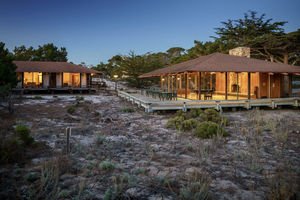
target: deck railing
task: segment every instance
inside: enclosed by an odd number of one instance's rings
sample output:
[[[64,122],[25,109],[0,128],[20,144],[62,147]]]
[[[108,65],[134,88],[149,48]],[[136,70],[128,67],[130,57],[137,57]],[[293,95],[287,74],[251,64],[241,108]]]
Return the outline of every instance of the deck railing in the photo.
[[[223,108],[228,107],[234,108],[239,107],[250,109],[253,107],[271,107],[273,110],[279,106],[290,106],[299,107],[299,102],[300,98],[298,97],[285,98],[265,99],[238,100],[188,100],[156,101],[146,100],[136,95],[130,94],[123,91],[118,91],[118,96],[119,96],[133,103],[138,105],[140,107],[144,107],[146,112],[152,112],[158,110],[183,110],[185,113],[188,109],[195,108],[213,108],[219,110]]]

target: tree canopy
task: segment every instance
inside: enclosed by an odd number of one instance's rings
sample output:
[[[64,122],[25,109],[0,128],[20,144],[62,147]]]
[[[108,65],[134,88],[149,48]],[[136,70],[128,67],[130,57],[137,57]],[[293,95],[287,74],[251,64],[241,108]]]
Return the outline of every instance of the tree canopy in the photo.
[[[34,49],[31,45],[28,49],[23,45],[19,47],[15,47],[14,52],[15,60],[26,61],[59,61],[64,62],[68,61],[67,56],[67,52],[65,47],[61,47],[60,49],[53,44],[54,43],[51,43],[40,46],[36,49]]]
[[[13,55],[5,48],[5,44],[1,42],[0,43],[0,89],[2,92],[10,89],[16,85],[18,81],[17,80],[16,74],[15,71],[17,67],[13,62]]]
[[[8,108],[9,112],[13,112],[12,105],[11,94],[10,89],[11,91],[11,88],[15,87],[18,81],[16,75],[15,71],[17,67],[13,62],[13,55],[5,48],[5,44],[1,42],[0,43],[0,94],[1,106],[6,107]],[[8,105],[7,106],[3,105],[2,102],[6,102],[4,103]]]

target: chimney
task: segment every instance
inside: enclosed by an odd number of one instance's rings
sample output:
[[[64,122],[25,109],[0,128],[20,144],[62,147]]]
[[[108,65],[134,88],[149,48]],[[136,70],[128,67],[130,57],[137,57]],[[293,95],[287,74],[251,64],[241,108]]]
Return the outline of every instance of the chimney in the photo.
[[[239,47],[229,50],[229,55],[239,56],[246,57],[250,58],[250,48],[248,47]]]

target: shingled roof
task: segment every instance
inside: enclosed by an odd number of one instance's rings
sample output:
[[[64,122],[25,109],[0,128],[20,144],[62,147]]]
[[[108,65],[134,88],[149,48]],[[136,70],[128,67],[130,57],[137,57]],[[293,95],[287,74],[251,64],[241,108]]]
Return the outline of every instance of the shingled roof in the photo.
[[[69,73],[91,73],[102,74],[102,72],[85,67],[66,62],[58,62],[40,61],[14,61],[14,62],[17,66],[16,72],[39,72],[58,73],[62,72]]]
[[[294,66],[286,64],[281,64],[262,60],[251,58],[230,55],[226,54],[218,53],[214,53],[206,56],[202,56],[198,58],[170,66],[150,72],[139,76],[141,78],[145,77],[158,76],[166,74],[173,74],[187,72],[262,72],[285,73],[300,73],[300,66]]]

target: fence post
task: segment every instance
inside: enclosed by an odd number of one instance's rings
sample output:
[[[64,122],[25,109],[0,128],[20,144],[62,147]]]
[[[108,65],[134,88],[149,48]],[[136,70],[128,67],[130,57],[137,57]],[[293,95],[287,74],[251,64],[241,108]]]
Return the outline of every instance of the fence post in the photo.
[[[147,103],[146,113],[147,112],[152,112],[151,103]]]
[[[66,129],[66,133],[67,145],[66,150],[67,152],[67,156],[70,152],[70,139],[71,131],[71,127],[67,127]]]
[[[271,108],[274,109],[275,109],[275,104],[274,100],[271,100]]]
[[[300,106],[299,105],[298,99],[294,99],[294,106],[296,107]]]
[[[183,102],[183,112],[187,112],[186,103],[187,102]]]

